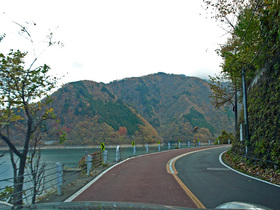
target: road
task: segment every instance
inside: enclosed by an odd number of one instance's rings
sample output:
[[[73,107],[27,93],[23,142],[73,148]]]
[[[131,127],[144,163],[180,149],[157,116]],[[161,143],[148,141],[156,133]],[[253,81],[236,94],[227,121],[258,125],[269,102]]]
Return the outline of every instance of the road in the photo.
[[[168,173],[166,167],[167,162],[174,157],[188,152],[195,151],[207,148],[207,147],[190,148],[157,153],[133,158],[118,165],[107,172],[83,191],[72,198],[67,200],[67,202],[72,201],[93,201],[126,202],[135,202],[155,204],[193,208],[197,208],[197,205],[193,201],[186,193],[174,178],[172,174]]]
[[[93,180],[89,185],[66,200],[66,202],[79,201],[98,201],[121,202],[134,202],[156,204],[192,208],[214,208],[224,203],[234,201],[247,202],[262,205],[274,209],[279,209],[280,203],[280,188],[244,176],[230,170],[222,165],[219,161],[219,155],[230,147],[212,146],[210,147],[202,147],[174,150],[136,157],[116,165],[97,179]]]
[[[228,169],[221,164],[219,160],[219,155],[229,148],[216,148],[214,149],[208,150],[195,153],[185,156],[177,160],[175,164],[175,167],[178,172],[178,176],[188,188],[199,200],[206,208],[214,208],[224,203],[235,201],[247,202],[262,205],[274,209],[280,209],[280,188],[250,178],[239,174]]]

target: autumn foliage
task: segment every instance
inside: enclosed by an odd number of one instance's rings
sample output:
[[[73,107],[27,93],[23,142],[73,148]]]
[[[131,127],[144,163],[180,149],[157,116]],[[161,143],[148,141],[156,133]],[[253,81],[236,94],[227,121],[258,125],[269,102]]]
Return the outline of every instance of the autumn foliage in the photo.
[[[120,126],[119,131],[120,136],[123,136],[127,134],[127,128],[125,127],[121,127]]]

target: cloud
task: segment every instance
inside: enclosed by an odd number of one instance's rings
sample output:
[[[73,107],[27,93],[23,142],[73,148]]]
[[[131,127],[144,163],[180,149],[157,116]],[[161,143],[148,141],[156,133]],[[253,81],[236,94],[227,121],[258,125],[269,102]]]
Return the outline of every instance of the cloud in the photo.
[[[224,43],[225,37],[220,37],[224,33],[213,20],[207,20],[204,16],[198,14],[203,12],[201,8],[202,1],[190,1],[180,0],[176,1],[160,0],[124,0],[92,1],[86,0],[82,2],[72,1],[55,1],[51,0],[40,4],[36,1],[19,2],[20,9],[16,10],[12,1],[5,1],[3,8],[10,20],[23,21],[35,20],[37,30],[35,34],[42,38],[44,33],[50,29],[55,28],[54,34],[56,39],[63,42],[65,47],[61,49],[50,50],[51,53],[46,52],[41,61],[50,64],[55,74],[66,75],[64,79],[66,82],[81,79],[88,79],[105,83],[126,77],[141,76],[152,73],[161,72],[203,77],[207,77],[218,71],[221,60],[214,51],[220,43]]]

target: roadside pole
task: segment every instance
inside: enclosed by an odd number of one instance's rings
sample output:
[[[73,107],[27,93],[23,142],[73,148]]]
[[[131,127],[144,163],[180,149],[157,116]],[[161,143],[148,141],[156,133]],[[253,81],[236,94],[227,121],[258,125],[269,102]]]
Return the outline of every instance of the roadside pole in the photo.
[[[93,156],[89,155],[87,157],[87,176],[91,175],[90,174],[90,170],[92,169],[92,157]]]
[[[133,152],[133,156],[137,155],[136,154],[136,148],[135,141],[132,141]]]
[[[56,164],[56,168],[57,184],[57,193],[59,196],[62,195],[62,191],[63,177],[63,167],[61,163],[57,162]]]

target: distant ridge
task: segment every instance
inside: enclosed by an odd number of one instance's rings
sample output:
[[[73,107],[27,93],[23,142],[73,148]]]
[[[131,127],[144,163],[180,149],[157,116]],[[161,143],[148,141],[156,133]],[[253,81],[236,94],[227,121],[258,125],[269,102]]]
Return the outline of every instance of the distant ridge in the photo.
[[[193,129],[196,125],[200,127],[200,139],[206,141],[210,139],[213,140],[220,132],[223,128],[233,133],[233,114],[231,111],[217,110],[211,105],[209,95],[212,93],[208,82],[199,78],[182,75],[168,74],[161,72],[158,73],[148,75],[141,77],[128,78],[125,80],[115,81],[108,84],[108,88],[122,100],[131,106],[141,114],[148,122],[154,126],[165,141],[191,140],[194,138],[193,133]]]
[[[168,74],[161,72],[140,77],[127,78],[106,84],[87,80],[74,82],[66,84],[51,95],[53,110],[60,120],[60,122],[50,122],[45,124],[45,129],[51,131],[43,138],[49,140],[54,139],[53,133],[59,128],[63,131],[67,133],[68,138],[67,145],[95,145],[102,142],[108,144],[129,144],[134,141],[139,144],[162,142],[194,141],[194,127],[199,126],[199,131],[195,138],[203,142],[214,141],[216,137],[220,134],[221,130],[225,129],[229,132],[233,132],[234,122],[233,112],[230,110],[217,110],[211,105],[209,95],[212,93],[208,82],[199,78],[182,75]]]

